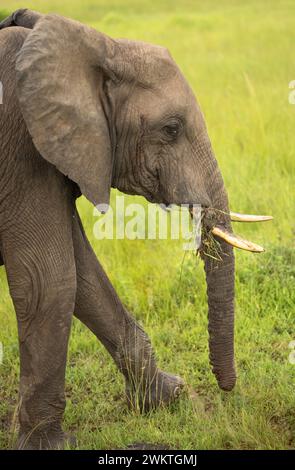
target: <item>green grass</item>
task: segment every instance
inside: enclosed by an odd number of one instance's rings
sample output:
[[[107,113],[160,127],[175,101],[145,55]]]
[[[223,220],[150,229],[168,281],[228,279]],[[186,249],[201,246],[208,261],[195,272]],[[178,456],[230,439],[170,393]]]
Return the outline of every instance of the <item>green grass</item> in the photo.
[[[84,198],[79,201],[80,212],[93,246],[123,301],[145,327],[151,338],[161,367],[184,376],[188,386],[187,395],[171,408],[144,416],[128,411],[124,401],[123,381],[108,355],[92,335],[78,321],[74,321],[71,339],[67,372],[67,407],[65,417],[65,428],[77,434],[80,449],[123,448],[134,442],[147,442],[185,449],[285,449],[295,447],[295,366],[288,362],[289,342],[295,339],[294,172],[295,141],[294,136],[295,107],[288,103],[288,83],[294,79],[295,6],[293,1],[235,1],[167,0],[151,1],[88,0],[40,1],[26,1],[26,6],[42,11],[53,11],[85,22],[115,37],[127,37],[161,44],[168,47],[195,91],[206,117],[210,135],[226,182],[233,210],[254,213],[271,213],[275,218],[273,223],[253,225],[235,225],[236,231],[265,246],[267,250],[262,256],[237,252],[236,297],[236,357],[239,377],[235,390],[227,395],[218,389],[208,364],[205,284],[202,265],[191,253],[183,259],[181,244],[175,241],[96,241],[92,233],[94,219],[92,206]],[[0,448],[11,446],[15,435],[19,362],[16,323],[3,268],[1,268],[0,339],[4,346],[4,360],[0,368]],[[11,10],[23,6],[23,2],[11,0],[8,5]]]

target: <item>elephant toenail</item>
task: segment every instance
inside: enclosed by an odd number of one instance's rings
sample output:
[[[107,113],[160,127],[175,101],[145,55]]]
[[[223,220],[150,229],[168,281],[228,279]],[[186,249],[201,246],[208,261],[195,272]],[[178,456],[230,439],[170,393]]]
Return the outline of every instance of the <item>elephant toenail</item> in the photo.
[[[181,389],[178,385],[174,390],[174,396],[175,398],[179,397],[179,396],[181,392]]]

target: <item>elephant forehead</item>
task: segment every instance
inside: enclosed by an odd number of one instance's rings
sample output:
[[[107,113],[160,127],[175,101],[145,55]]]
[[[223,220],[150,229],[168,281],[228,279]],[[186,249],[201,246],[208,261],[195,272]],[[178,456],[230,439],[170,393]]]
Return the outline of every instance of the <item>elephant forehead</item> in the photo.
[[[155,87],[147,89],[139,89],[130,98],[130,104],[134,110],[137,110],[140,114],[157,116],[174,113],[181,115],[186,115],[189,113],[194,119],[197,109],[197,102],[194,95],[188,86],[183,86],[181,83],[178,87],[173,79]]]

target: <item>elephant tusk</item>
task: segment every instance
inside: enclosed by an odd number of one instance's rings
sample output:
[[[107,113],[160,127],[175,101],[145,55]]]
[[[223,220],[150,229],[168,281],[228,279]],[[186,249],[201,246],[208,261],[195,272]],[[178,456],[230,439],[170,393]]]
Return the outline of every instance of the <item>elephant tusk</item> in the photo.
[[[231,221],[244,222],[261,222],[266,221],[273,220],[273,218],[272,216],[254,215],[243,214],[232,212],[230,212]]]
[[[212,232],[212,234],[222,239],[229,244],[237,248],[239,248],[248,251],[255,252],[259,253],[264,251],[264,248],[258,245],[247,240],[245,240],[238,236],[219,227],[213,227]]]

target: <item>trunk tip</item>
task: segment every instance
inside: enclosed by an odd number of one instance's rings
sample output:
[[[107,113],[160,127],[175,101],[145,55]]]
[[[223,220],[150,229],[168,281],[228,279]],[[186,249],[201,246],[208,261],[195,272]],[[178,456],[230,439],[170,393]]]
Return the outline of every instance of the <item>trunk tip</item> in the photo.
[[[222,378],[217,378],[219,388],[224,391],[228,392],[232,391],[235,386],[236,382],[236,376],[232,377]]]

